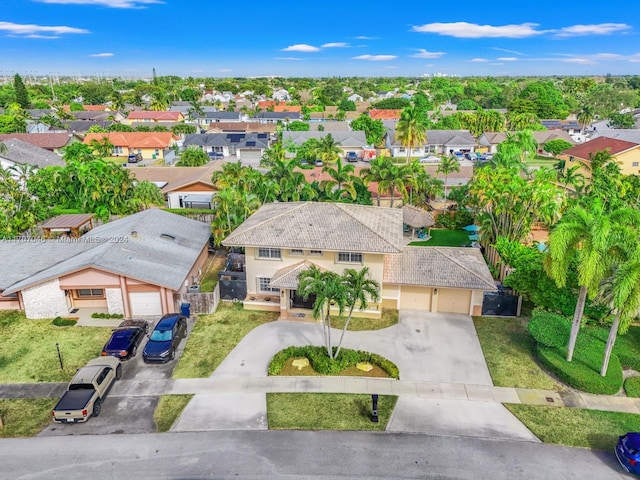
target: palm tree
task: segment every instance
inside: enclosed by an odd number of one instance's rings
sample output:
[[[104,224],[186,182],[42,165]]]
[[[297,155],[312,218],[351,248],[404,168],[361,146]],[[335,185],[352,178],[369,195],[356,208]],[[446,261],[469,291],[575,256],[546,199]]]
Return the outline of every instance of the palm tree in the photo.
[[[331,178],[331,180],[323,180],[320,184],[321,189],[326,192],[336,190],[340,198],[346,193],[353,201],[357,196],[354,184],[360,178],[354,175],[355,167],[350,164],[343,164],[342,160],[338,158],[335,164],[335,166],[327,165],[323,167],[322,171],[327,173]]]
[[[312,153],[316,158],[322,160],[326,164],[334,164],[340,157],[342,150],[331,134],[330,133],[318,140],[318,141],[315,147],[313,148]]]
[[[309,269],[301,272],[298,278],[299,282],[298,287],[299,294],[306,300],[310,297],[315,297],[312,310],[312,315],[316,320],[321,319],[323,327],[323,336],[326,350],[330,359],[335,359],[331,341],[331,321],[330,310],[332,306],[337,308],[340,316],[344,311],[347,300],[346,293],[341,276],[334,272],[330,271],[321,271],[314,265]]]
[[[455,156],[442,157],[440,164],[439,164],[437,168],[436,173],[444,174],[445,179],[444,181],[445,209],[446,205],[448,196],[447,182],[449,174],[460,171],[460,164]]]
[[[95,153],[97,151],[98,156],[102,158],[108,157],[112,154],[114,146],[107,136],[105,136],[100,139],[92,139],[89,144]]]
[[[345,289],[346,297],[346,306],[348,309],[348,315],[342,330],[335,355],[336,359],[339,354],[344,336],[350,322],[354,310],[357,304],[360,311],[366,310],[368,300],[375,302],[379,301],[380,284],[369,277],[369,267],[364,267],[359,271],[352,269],[346,269],[342,277],[342,282]]]
[[[360,174],[366,186],[373,182],[377,182],[377,205],[380,206],[381,202],[381,195],[388,192],[388,187],[384,182],[390,175],[390,169],[393,165],[392,161],[387,157],[378,157],[370,161],[370,167],[361,170]]]
[[[606,211],[601,200],[596,197],[589,209],[577,205],[568,210],[552,231],[548,243],[549,253],[545,260],[545,270],[560,288],[566,285],[567,274],[574,252],[577,256],[577,266],[579,293],[574,315],[567,353],[567,360],[571,362],[588,294],[592,299],[598,291],[599,283],[606,275],[613,262],[620,254],[620,240],[625,229],[640,224],[640,212],[630,208],[623,208],[610,212]]]
[[[420,110],[415,106],[406,107],[402,112],[396,127],[396,138],[407,150],[407,154],[406,163],[408,163],[413,149],[418,146],[423,145],[426,141],[426,131],[424,125],[421,120],[423,115]]]
[[[608,335],[601,371],[601,376],[606,376],[610,357],[619,331],[623,333],[628,329],[630,321],[640,313],[640,252],[636,241],[635,252],[631,260],[624,262],[614,270],[612,276],[603,283],[599,298],[610,303],[615,311],[615,316]]]
[[[589,105],[584,105],[578,113],[577,115],[577,119],[580,124],[582,128],[582,132],[584,132],[587,126],[594,120],[595,116],[595,110],[593,106]]]

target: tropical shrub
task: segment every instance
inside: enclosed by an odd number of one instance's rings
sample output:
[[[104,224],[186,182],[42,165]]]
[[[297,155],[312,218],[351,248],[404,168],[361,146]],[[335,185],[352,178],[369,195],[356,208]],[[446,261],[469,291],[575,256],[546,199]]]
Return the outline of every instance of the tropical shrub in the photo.
[[[53,319],[52,324],[56,326],[72,326],[76,324],[77,323],[77,319],[63,318],[58,316]]]
[[[338,357],[334,360],[330,359],[325,348],[316,346],[291,346],[280,351],[272,358],[268,370],[269,375],[279,375],[288,359],[302,357],[308,359],[311,367],[317,372],[324,375],[335,375],[350,367],[362,362],[367,362],[377,366],[383,370],[392,378],[399,379],[399,371],[396,365],[387,359],[376,354],[358,350],[345,349],[341,349]]]
[[[562,348],[568,344],[571,327],[571,321],[564,316],[542,310],[536,310],[533,315],[527,326],[528,330],[538,343],[546,347],[558,347]]]
[[[447,211],[437,215],[435,226],[450,229],[459,229],[473,223],[474,219],[473,215],[469,212],[465,210],[459,210],[455,211]]]
[[[628,397],[640,398],[640,376],[634,376],[626,379],[624,383],[624,389]]]

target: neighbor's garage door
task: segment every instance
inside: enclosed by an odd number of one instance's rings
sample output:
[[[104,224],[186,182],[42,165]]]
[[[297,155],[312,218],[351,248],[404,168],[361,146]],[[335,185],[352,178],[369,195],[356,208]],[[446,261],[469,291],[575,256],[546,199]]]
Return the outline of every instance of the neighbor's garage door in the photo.
[[[400,296],[400,308],[407,309],[430,310],[431,304],[431,288],[426,287],[408,286],[402,286]]]
[[[145,316],[162,315],[162,308],[160,294],[159,292],[130,292],[129,295],[132,313],[132,316]]]
[[[242,161],[255,163],[259,163],[262,157],[262,151],[259,149],[241,149],[239,153],[240,159]]]
[[[438,288],[438,298],[437,311],[439,312],[456,313],[469,314],[472,290],[456,289],[450,289]]]

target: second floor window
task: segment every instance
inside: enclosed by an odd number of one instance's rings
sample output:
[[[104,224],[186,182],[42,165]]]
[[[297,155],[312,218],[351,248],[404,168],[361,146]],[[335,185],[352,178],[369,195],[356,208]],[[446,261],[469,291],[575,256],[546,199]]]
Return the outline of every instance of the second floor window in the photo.
[[[343,252],[338,252],[338,262],[343,263],[362,263],[363,259],[363,253]]]
[[[279,248],[259,247],[258,250],[258,258],[263,258],[280,259],[281,257],[281,251]]]

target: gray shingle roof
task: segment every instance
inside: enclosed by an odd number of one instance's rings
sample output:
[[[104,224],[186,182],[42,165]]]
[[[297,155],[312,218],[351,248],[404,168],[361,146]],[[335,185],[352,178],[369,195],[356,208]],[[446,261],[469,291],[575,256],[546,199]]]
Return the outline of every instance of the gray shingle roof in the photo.
[[[468,146],[473,147],[476,143],[476,139],[472,136],[468,130],[428,130],[425,132],[426,136],[426,141],[424,145],[460,146]],[[389,130],[388,135],[392,146],[401,146],[400,142],[395,137],[395,130]]]
[[[223,241],[224,246],[255,246],[266,247],[367,253],[399,253],[403,248],[402,225],[402,210],[396,209],[338,203],[302,202],[265,204],[242,224]]]
[[[65,164],[61,157],[55,153],[18,139],[11,138],[3,141],[7,148],[6,152],[0,154],[4,158],[16,164],[26,164],[35,166],[39,168],[43,168],[49,166],[64,166]]]
[[[178,291],[209,240],[211,228],[207,224],[157,209],[150,209],[95,228],[71,244],[76,247],[69,247],[67,242],[46,242],[44,251],[38,242],[20,250],[20,259],[12,248],[12,242],[0,242],[0,256],[10,263],[8,271],[21,272],[20,267],[26,261],[24,256],[30,259],[36,257],[43,267],[35,272],[25,270],[23,277],[5,290],[7,294],[76,271],[91,267],[119,274]],[[78,248],[71,254],[66,254],[73,248]],[[0,284],[5,284],[4,275]],[[18,273],[11,278],[22,276]]]
[[[312,138],[321,139],[330,134],[331,134],[335,142],[341,146],[346,148],[351,147],[359,147],[361,148],[367,146],[365,131],[334,131],[330,132],[324,131],[283,131],[283,144],[286,143],[290,138],[297,146]]]
[[[496,290],[495,284],[484,259],[479,249],[466,247],[416,247],[406,246],[400,255],[385,255],[383,282],[393,284],[488,290]]]

